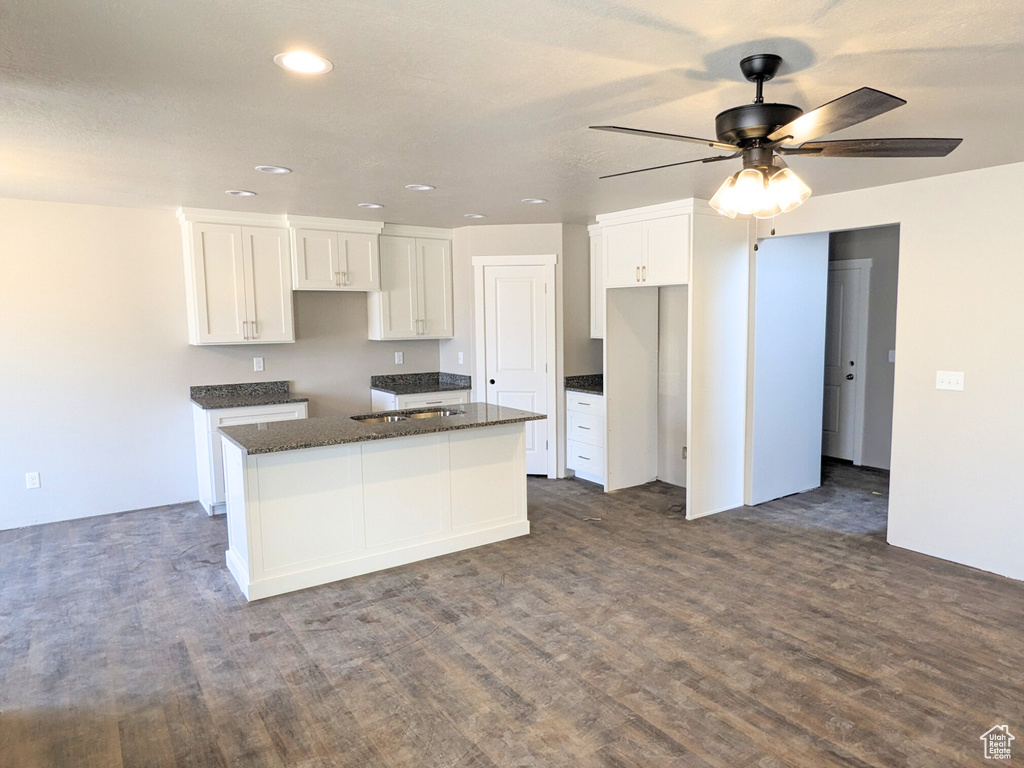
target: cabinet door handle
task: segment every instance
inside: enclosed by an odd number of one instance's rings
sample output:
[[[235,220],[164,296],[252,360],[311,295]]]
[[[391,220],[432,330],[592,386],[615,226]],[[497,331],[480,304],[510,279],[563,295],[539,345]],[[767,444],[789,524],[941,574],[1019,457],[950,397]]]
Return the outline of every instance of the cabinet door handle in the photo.
[[[335,280],[336,286],[340,286],[341,285],[340,276],[341,272],[335,272]]]
[[[646,277],[647,267],[643,265],[642,270],[642,282],[646,282]]]
[[[347,277],[347,272],[340,272],[340,281],[341,279],[340,285],[345,286],[349,284],[348,275]]]
[[[636,282],[640,282],[640,266],[636,266]]]
[[[247,321],[244,320],[241,322],[243,335],[243,340],[247,340],[248,336]]]
[[[257,321],[253,320],[254,321],[250,321],[252,326],[251,329],[251,338],[256,340],[259,336],[257,329],[258,328]]]

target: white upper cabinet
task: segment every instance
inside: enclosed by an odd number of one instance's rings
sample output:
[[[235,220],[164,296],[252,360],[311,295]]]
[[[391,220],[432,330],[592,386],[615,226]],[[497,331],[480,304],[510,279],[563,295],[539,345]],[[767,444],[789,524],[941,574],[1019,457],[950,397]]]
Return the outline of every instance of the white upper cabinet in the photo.
[[[601,227],[604,244],[605,288],[630,287],[641,285],[655,286],[685,284],[689,282],[691,235],[691,214],[674,215],[619,223],[610,223]]]
[[[380,237],[380,292],[368,294],[368,317],[369,339],[376,340],[430,338],[449,338],[453,336],[452,263],[450,239],[385,234]],[[425,228],[394,228],[400,231],[407,230],[417,231]]]
[[[604,333],[606,299],[604,283],[604,239],[599,225],[591,225],[588,229],[590,236],[590,280],[591,284],[590,307],[590,336],[594,339],[603,339]]]
[[[294,290],[354,291],[380,291],[380,268],[378,248],[378,236],[383,227],[381,223],[289,216],[287,220],[291,228]]]
[[[189,333],[189,342],[194,345],[275,343],[294,342],[291,265],[288,229],[273,224],[282,223],[281,217],[246,215],[205,211],[179,210],[179,218],[183,227]]]

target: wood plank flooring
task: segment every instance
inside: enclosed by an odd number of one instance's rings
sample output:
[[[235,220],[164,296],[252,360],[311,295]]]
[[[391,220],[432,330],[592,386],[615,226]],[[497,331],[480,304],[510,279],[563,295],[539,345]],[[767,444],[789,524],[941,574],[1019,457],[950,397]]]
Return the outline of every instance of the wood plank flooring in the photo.
[[[531,536],[247,605],[224,566],[225,522],[189,504],[0,533],[0,768],[101,768],[435,766],[698,766],[777,768],[781,766],[983,766],[981,734],[995,724],[1008,724],[1024,761],[1024,584],[885,545],[886,473],[829,463],[823,488],[758,507],[684,522],[685,492],[659,483],[605,496],[587,482],[530,479]]]

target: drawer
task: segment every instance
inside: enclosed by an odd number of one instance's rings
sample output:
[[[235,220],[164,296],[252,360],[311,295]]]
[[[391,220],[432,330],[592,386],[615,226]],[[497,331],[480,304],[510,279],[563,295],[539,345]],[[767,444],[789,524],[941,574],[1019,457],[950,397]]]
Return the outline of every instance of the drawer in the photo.
[[[307,418],[307,402],[298,403],[226,409],[221,409],[209,412],[209,422],[211,431],[216,431],[219,427],[285,420],[303,419]]]
[[[442,405],[452,405],[465,404],[469,402],[469,393],[465,391],[451,391],[445,392],[397,396],[397,409],[415,408]]]
[[[567,411],[577,411],[583,413],[592,413],[603,417],[605,410],[604,395],[590,394],[573,391],[566,391]]]
[[[567,444],[567,467],[579,472],[584,472],[592,476],[604,477],[604,448],[570,440]]]
[[[569,411],[567,415],[568,429],[567,440],[580,442],[596,446],[605,446],[605,421],[603,416],[594,414]]]

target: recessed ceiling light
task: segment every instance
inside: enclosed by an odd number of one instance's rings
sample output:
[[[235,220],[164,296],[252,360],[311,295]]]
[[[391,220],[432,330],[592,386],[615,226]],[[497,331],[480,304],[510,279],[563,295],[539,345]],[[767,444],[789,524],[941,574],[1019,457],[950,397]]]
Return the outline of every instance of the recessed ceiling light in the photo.
[[[257,193],[247,190],[233,189],[225,190],[225,194],[238,197],[251,197],[256,196]]]
[[[476,219],[482,219],[487,217],[482,214],[472,213],[467,214],[463,214],[465,218]]]
[[[430,191],[435,189],[435,187],[430,185],[420,184],[410,184],[405,186],[406,189],[414,191]]]
[[[270,174],[287,174],[292,172],[290,168],[273,165],[257,165],[254,169],[260,172]]]
[[[285,69],[302,74],[323,74],[333,70],[333,64],[328,60],[308,51],[300,50],[296,50],[277,54],[274,58],[274,62],[279,66]]]
[[[525,198],[520,201],[525,204],[543,204],[548,202],[548,200],[539,198]]]
[[[357,203],[357,207],[369,209],[380,209],[384,208],[384,204],[374,203]]]

